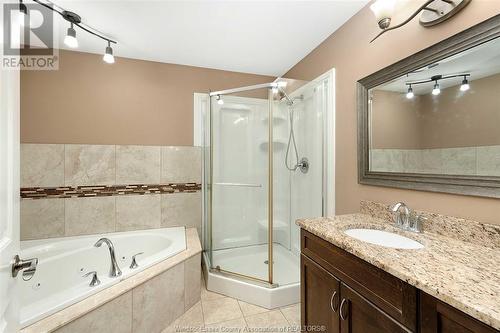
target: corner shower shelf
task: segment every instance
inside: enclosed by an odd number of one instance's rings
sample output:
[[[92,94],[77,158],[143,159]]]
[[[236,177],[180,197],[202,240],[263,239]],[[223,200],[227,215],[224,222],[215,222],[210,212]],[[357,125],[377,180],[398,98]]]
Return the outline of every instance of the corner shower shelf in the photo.
[[[280,125],[284,123],[286,123],[287,120],[288,119],[282,116],[273,116],[273,125]],[[268,123],[268,121],[269,117],[263,117],[261,122]]]
[[[273,141],[273,150],[278,150],[283,149],[286,147],[287,141],[283,139],[278,139]],[[262,141],[259,145],[260,148],[267,151],[268,150],[269,142],[267,141]]]
[[[286,229],[290,226],[286,222],[278,219],[273,219],[273,228],[274,230],[279,229]],[[259,220],[258,223],[261,227],[266,228],[268,227],[268,220],[266,219],[261,219],[263,220]]]

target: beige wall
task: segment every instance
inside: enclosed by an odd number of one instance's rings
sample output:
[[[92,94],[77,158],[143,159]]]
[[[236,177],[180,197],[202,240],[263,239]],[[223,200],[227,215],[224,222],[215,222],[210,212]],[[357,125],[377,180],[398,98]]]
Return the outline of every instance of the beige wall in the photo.
[[[414,99],[408,100],[404,93],[376,90],[372,92],[373,100],[371,104],[372,110],[372,147],[378,149],[423,149],[446,148],[475,147],[500,145],[500,132],[497,127],[500,122],[500,76],[499,74],[471,81],[471,89],[465,93],[459,91],[460,84],[442,90],[441,94],[436,97],[429,93],[424,95],[416,95]]]
[[[193,145],[193,93],[224,89],[274,81],[272,77],[145,61],[122,58],[118,58],[114,65],[105,64],[100,55],[60,50],[59,71],[23,71],[21,75],[21,143],[133,144],[138,145]]]
[[[432,28],[421,27],[416,18],[403,28],[389,32],[371,44],[370,41],[379,31],[373,15],[368,5],[288,72],[285,77],[306,80],[310,80],[332,68],[336,67],[336,111],[336,201],[337,213],[347,213],[359,211],[359,200],[370,200],[388,203],[402,200],[417,209],[470,218],[500,224],[498,212],[500,200],[395,189],[359,185],[357,181],[357,160],[356,81],[374,72],[497,14],[500,12],[500,1],[492,0],[474,0],[468,7],[451,20]],[[404,8],[399,8],[393,22],[400,22],[424,1],[416,0],[404,3]]]

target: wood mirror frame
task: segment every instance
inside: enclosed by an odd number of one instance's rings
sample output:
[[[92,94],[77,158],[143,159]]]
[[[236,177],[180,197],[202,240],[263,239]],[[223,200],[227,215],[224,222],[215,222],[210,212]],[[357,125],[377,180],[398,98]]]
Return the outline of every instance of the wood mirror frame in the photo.
[[[358,180],[360,184],[437,192],[488,197],[500,198],[500,177],[488,176],[466,176],[408,173],[373,172],[369,168],[369,129],[368,104],[369,90],[413,71],[500,37],[500,14],[406,58],[396,63],[374,73],[358,81],[357,86],[358,140]]]

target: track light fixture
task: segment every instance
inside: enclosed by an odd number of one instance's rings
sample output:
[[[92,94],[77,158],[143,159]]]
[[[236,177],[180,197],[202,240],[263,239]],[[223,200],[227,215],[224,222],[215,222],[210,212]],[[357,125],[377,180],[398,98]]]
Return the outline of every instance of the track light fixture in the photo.
[[[468,91],[470,89],[470,85],[468,81],[467,76],[464,76],[464,80],[463,78],[462,84],[460,88],[461,91],[464,92]]]
[[[220,95],[217,95],[216,97],[217,103],[218,105],[222,105],[224,104],[224,100],[222,99]]]
[[[370,7],[376,17],[379,26],[382,31],[370,42],[372,42],[386,32],[392,30],[396,29],[405,25],[415,18],[418,14],[422,13],[420,17],[420,24],[425,27],[433,26],[441,23],[452,17],[469,4],[471,0],[427,0],[411,15],[403,22],[392,27],[390,27],[392,15],[393,15],[396,0],[376,0]]]
[[[78,42],[76,38],[76,33],[75,26],[86,32],[95,36],[107,42],[103,59],[107,63],[114,63],[115,61],[111,44],[117,44],[117,42],[103,35],[96,30],[82,23],[81,18],[79,15],[73,12],[65,10],[48,0],[32,0],[36,3],[59,14],[64,19],[70,23],[70,27],[68,29],[64,40],[64,44],[71,48],[78,48]],[[19,6],[20,13],[27,14],[27,7],[20,1],[20,8]]]
[[[432,91],[432,95],[436,96],[440,94],[441,92],[440,86],[437,80],[436,79],[434,87]]]
[[[412,99],[414,98],[414,94],[413,89],[410,83],[408,90],[407,95],[406,93],[406,98],[408,99]]]
[[[464,92],[470,89],[470,86],[468,78],[471,75],[468,73],[461,73],[463,74],[445,75],[437,75],[433,76],[429,79],[418,81],[407,82],[408,90],[406,94],[406,98],[410,99],[414,98],[413,86],[416,85],[429,83],[434,81],[434,86],[432,91],[432,95],[436,96],[440,95],[441,91],[439,81],[461,77],[463,77],[462,83],[460,87],[460,91]]]
[[[113,64],[115,61],[113,54],[113,49],[112,49],[109,41],[108,40],[108,45],[105,50],[105,55],[104,53],[103,59],[106,63]]]
[[[78,41],[76,38],[76,32],[74,28],[73,27],[73,23],[71,23],[70,26],[67,31],[67,35],[66,35],[64,40],[64,44],[71,48],[77,48],[78,46]]]

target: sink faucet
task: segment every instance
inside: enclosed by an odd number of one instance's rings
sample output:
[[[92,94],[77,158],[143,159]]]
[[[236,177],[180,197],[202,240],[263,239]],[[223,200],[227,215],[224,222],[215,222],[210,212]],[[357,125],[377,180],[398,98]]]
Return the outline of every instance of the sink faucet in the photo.
[[[396,226],[403,228],[406,228],[408,224],[409,214],[410,216],[410,210],[406,204],[402,202],[398,202],[389,209],[394,213],[394,219]]]
[[[113,243],[107,238],[101,238],[93,245],[96,247],[100,247],[104,242],[108,247],[109,251],[111,260],[111,264],[109,276],[112,277],[116,277],[121,276],[122,272],[119,267],[116,261]]]
[[[404,202],[399,202],[389,208],[393,216],[394,221],[396,226],[401,229],[414,232],[422,232],[422,223],[428,219],[417,214],[409,208]]]

